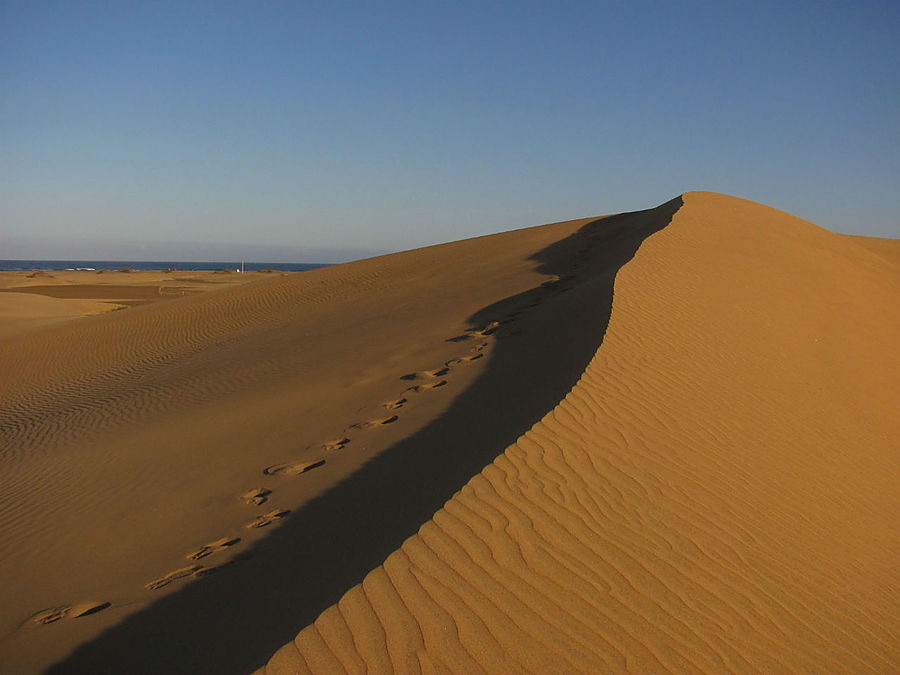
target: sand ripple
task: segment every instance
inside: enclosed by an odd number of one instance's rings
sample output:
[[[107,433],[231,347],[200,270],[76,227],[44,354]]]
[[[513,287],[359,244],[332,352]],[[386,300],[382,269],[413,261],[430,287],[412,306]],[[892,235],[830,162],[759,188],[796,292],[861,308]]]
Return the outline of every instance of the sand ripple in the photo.
[[[269,660],[265,673],[384,672],[896,672],[900,667],[896,516],[898,512],[896,414],[885,401],[896,399],[896,388],[883,370],[897,372],[897,352],[888,345],[900,336],[896,294],[900,287],[868,253],[806,223],[752,203],[704,193],[690,193],[670,227],[651,238],[618,276],[612,320],[603,346],[567,398],[478,475],[382,564]]]

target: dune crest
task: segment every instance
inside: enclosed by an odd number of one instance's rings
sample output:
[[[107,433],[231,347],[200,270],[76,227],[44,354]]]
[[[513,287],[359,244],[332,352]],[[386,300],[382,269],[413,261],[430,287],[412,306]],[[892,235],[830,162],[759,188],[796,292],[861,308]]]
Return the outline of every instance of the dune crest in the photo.
[[[383,563],[274,655],[260,673],[395,671],[514,672],[893,672],[900,668],[900,587],[898,583],[900,428],[897,415],[900,330],[900,279],[892,263],[850,240],[760,204],[713,193],[687,193],[670,226],[649,238],[616,278],[613,310],[605,340],[579,381],[564,400],[485,468]]]
[[[445,244],[288,276],[272,277],[47,327],[0,341],[0,433],[0,586],[17,589],[0,606],[0,661],[15,672],[227,672],[249,672],[380,563],[470,479],[569,392],[601,341],[611,308],[613,278],[646,236],[667,224],[681,199],[647,211],[551,224]],[[105,608],[75,621],[30,621],[94,599]],[[590,306],[576,323],[567,319]],[[240,611],[222,611],[223,601]]]

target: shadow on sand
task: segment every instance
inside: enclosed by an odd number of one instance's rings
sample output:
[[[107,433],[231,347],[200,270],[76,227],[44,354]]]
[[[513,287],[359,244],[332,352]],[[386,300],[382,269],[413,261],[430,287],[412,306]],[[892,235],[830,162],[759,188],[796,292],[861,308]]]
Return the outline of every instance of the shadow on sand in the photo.
[[[469,318],[473,329],[519,312],[512,323],[501,324],[483,374],[441,416],[414,435],[404,439],[292,514],[278,529],[252,547],[245,558],[214,575],[188,585],[111,628],[50,669],[49,673],[248,673],[261,666],[282,646],[402,544],[471,478],[560,402],[576,383],[601,343],[611,314],[615,275],[633,256],[645,238],[667,226],[683,201],[679,197],[654,209],[597,219],[534,256],[541,272],[559,276],[560,280],[489,306]]]

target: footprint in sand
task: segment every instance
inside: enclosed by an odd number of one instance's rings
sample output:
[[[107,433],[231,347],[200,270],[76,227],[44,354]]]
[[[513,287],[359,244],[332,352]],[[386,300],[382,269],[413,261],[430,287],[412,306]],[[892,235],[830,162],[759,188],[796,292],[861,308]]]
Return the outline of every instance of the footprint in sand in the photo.
[[[408,392],[419,393],[429,390],[441,387],[447,384],[447,380],[442,379],[431,382],[427,382],[420,385],[414,386],[407,390]]]
[[[400,377],[401,380],[414,380],[438,378],[448,374],[449,368],[446,366],[438,369],[406,374]]]
[[[322,449],[328,452],[336,451],[342,449],[350,442],[350,438],[342,437],[327,442],[322,445]]]
[[[67,617],[70,609],[69,607],[58,607],[40,611],[32,617],[32,621],[39,624],[47,624],[55,622],[63,618]]]
[[[173,571],[164,576],[145,584],[145,587],[150,590],[157,590],[162,588],[177,580],[192,576],[200,572],[204,566],[196,565],[191,566],[185,567]]]
[[[447,339],[448,342],[460,342],[482,336],[488,336],[493,334],[499,328],[500,324],[498,321],[492,321],[485,325],[483,328],[479,329],[470,330],[463,334]]]
[[[246,528],[251,529],[265,527],[278,520],[283,518],[291,512],[285,509],[277,509],[258,517],[245,525]]]
[[[390,416],[357,423],[350,426],[350,429],[361,430],[370,429],[393,423],[399,419],[397,415]]]
[[[189,560],[199,560],[213,554],[235,545],[241,541],[241,537],[226,537],[203,546],[186,556]]]
[[[256,488],[243,494],[241,497],[248,505],[261,505],[267,501],[268,497],[271,493],[271,490],[264,488]]]
[[[53,623],[64,618],[80,618],[97,613],[111,606],[111,602],[85,602],[70,606],[62,606],[43,610],[34,615],[31,620],[36,623],[41,624],[46,624]]]
[[[262,471],[266,475],[282,475],[289,476],[298,475],[309,471],[319,467],[325,464],[325,459],[315,459],[317,460],[298,462],[290,462],[268,466]]]
[[[484,356],[482,353],[477,353],[465,356],[458,358],[452,359],[447,362],[447,366],[465,365],[481,358]]]
[[[476,335],[487,336],[491,335],[496,332],[500,325],[500,323],[496,321],[493,321],[488,324],[481,330],[476,332]]]
[[[401,408],[407,402],[407,398],[400,398],[395,400],[384,403],[383,407],[389,410],[393,410]]]
[[[145,588],[152,590],[157,590],[166,586],[175,581],[190,577],[194,577],[198,578],[210,575],[229,565],[235,561],[229,561],[222,565],[210,566],[195,565],[182,568],[175,570],[164,576],[145,584]]]

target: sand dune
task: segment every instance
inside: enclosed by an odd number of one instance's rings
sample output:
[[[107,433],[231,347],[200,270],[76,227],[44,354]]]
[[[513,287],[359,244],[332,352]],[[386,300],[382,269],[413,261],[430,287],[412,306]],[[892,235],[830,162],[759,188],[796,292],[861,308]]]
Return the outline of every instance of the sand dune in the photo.
[[[646,212],[562,223],[448,244],[130,309],[0,340],[0,482],[0,585],[3,589],[0,661],[12,672],[144,672],[248,672],[267,662],[265,673],[361,671],[554,672],[768,671],[891,672],[900,669],[898,590],[898,360],[900,278],[893,244],[837,235],[765,206],[713,193],[691,193]]]
[[[866,251],[800,220],[749,202],[707,193],[690,193],[669,227],[646,242],[616,280],[616,301],[603,345],[567,398],[471,481],[407,542],[273,657],[264,673],[360,671],[636,672],[896,672],[900,667],[897,516],[900,457],[896,380],[900,323],[898,278]]]
[[[0,416],[3,447],[0,586],[17,589],[3,605],[0,657],[17,672],[44,668],[81,643],[67,669],[88,671],[171,672],[174,664],[220,672],[250,671],[406,539],[470,478],[566,395],[595,350],[608,315],[612,272],[592,280],[593,294],[606,295],[605,307],[577,323],[563,321],[580,303],[561,278],[579,252],[586,254],[619,232],[615,217],[604,232],[581,231],[587,220],[540,227],[248,284],[134,308],[7,339],[0,344]],[[83,602],[111,602],[109,607],[88,617],[38,624],[30,617]],[[620,264],[634,252],[634,237],[599,252]],[[239,536],[242,541],[196,560],[194,553],[214,542]],[[250,651],[240,643],[251,633],[260,638]],[[240,610],[222,613],[223,601]]]

